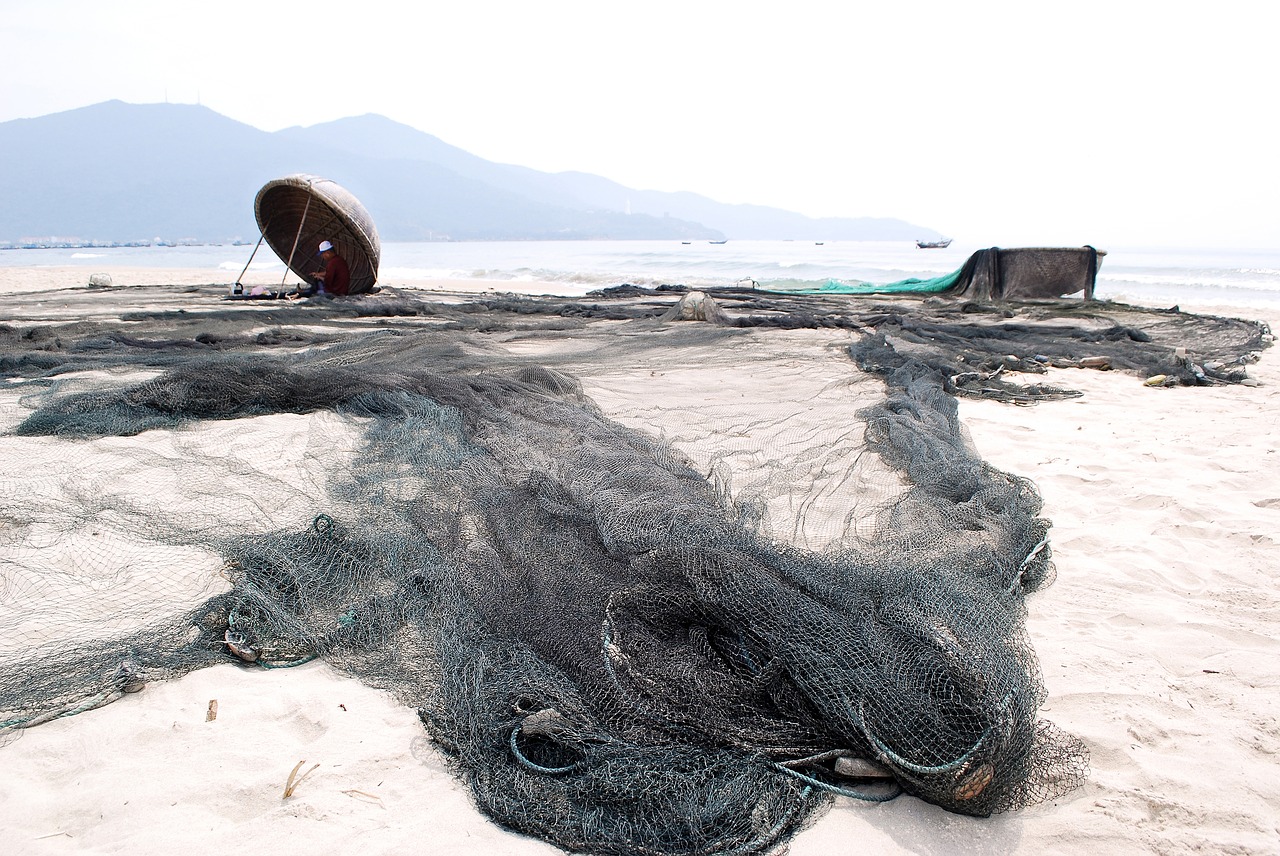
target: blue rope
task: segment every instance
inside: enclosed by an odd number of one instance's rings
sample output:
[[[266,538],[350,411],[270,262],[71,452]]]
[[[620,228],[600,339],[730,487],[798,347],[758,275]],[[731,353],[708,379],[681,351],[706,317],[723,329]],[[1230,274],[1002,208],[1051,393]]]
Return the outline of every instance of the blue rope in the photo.
[[[558,767],[547,767],[531,761],[518,747],[518,737],[521,731],[521,725],[517,725],[512,731],[509,738],[509,746],[512,753],[520,765],[533,772],[548,775],[562,775],[575,771],[583,766],[583,761],[578,761],[566,766]]]
[[[777,769],[806,783],[807,786],[817,788],[839,796],[851,798],[862,801],[878,803],[890,801],[903,793],[902,787],[893,779],[888,780],[892,787],[884,794],[873,794],[828,783],[782,765],[775,762],[773,766]]]
[[[955,760],[942,765],[930,766],[914,764],[895,753],[876,736],[866,724],[865,715],[865,700],[860,700],[856,716],[859,727],[863,734],[882,757],[894,765],[908,771],[923,775],[951,772],[962,767],[979,752],[990,737],[999,721],[999,716],[991,723],[971,748]],[[1000,714],[1006,712],[1016,694],[1016,690],[1012,690],[1000,706]]]

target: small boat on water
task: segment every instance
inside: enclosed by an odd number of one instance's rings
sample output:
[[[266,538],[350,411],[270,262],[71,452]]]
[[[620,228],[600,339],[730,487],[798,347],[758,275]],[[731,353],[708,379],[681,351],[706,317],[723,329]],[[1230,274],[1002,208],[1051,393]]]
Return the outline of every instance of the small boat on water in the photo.
[[[947,248],[952,241],[951,238],[934,241],[926,241],[918,240],[916,241],[917,247],[922,249],[931,248]]]
[[[727,240],[719,240],[717,241],[709,241],[710,244],[715,245],[722,245],[727,243]]]

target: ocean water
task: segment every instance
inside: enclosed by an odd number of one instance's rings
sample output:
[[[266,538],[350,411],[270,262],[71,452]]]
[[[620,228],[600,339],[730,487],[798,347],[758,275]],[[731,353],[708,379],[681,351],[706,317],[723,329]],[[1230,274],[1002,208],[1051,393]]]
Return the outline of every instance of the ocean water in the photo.
[[[511,291],[581,295],[596,289],[626,283],[649,286],[678,283],[693,287],[728,285],[750,279],[767,288],[818,288],[830,281],[887,283],[911,277],[929,278],[955,271],[977,247],[955,243],[946,249],[921,250],[907,242],[730,241],[724,244],[671,241],[583,241],[579,242],[509,242],[385,243],[379,281],[393,286],[433,278],[500,280],[508,283]],[[1108,252],[1099,269],[1097,296],[1150,306],[1199,306],[1222,305],[1280,309],[1280,250],[1103,248]],[[7,266],[79,266],[88,270],[120,268],[176,268],[209,271],[210,282],[233,282],[249,259],[252,246],[223,246],[0,250],[0,270]],[[263,246],[253,262],[253,270],[285,272],[282,264]]]

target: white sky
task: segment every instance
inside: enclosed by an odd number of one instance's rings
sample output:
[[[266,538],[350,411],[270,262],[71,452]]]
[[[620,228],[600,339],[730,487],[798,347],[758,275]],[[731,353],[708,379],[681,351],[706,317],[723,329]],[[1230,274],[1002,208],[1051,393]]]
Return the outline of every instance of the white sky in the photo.
[[[113,99],[136,103],[198,101],[229,117],[269,131],[373,112],[410,125],[483,157],[549,171],[581,169],[639,188],[695,191],[722,201],[773,205],[813,215],[896,216],[976,245],[1164,245],[1280,248],[1280,2],[1075,0],[1064,2],[788,0],[584,2],[490,0],[314,2],[224,0],[214,3],[77,0],[6,0],[0,19],[0,120],[38,116]]]

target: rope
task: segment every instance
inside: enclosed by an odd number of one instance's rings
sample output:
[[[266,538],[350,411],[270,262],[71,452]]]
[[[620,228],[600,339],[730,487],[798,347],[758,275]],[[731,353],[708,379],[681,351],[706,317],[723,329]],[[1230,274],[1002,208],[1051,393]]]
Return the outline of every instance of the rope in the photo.
[[[1048,544],[1048,537],[1046,534],[1033,548],[1024,559],[1020,565],[1020,569],[1025,569],[1033,560]]]
[[[512,731],[509,738],[509,748],[519,764],[533,772],[549,775],[562,775],[575,771],[583,766],[583,761],[579,760],[570,765],[559,767],[547,767],[536,763],[529,759],[518,747],[518,737],[521,731],[522,725],[517,725]]]
[[[265,238],[265,234],[260,234],[260,237],[249,259],[234,283],[243,291],[243,285],[241,281],[248,268],[251,264]]]
[[[1048,545],[1048,535],[1045,535],[1032,549],[1020,564],[1019,568],[1005,594],[1010,596],[1015,591],[1020,584],[1027,569],[1031,563]]]
[[[975,756],[984,746],[993,733],[1000,719],[994,719],[972,747],[953,761],[944,764],[931,766],[912,763],[891,750],[867,725],[865,715],[865,700],[861,700],[858,705],[857,722],[865,738],[880,755],[881,759],[903,770],[922,775],[945,773],[959,769]],[[1006,714],[1017,692],[1013,689],[1006,697],[1000,706],[999,712],[1001,716]]]
[[[782,766],[791,768],[807,766],[820,763],[842,757],[855,757],[848,749],[833,749],[793,760],[776,762]]]
[[[778,763],[772,765],[780,771],[798,779],[807,785],[837,795],[867,802],[887,802],[892,800],[903,793],[903,789],[896,781],[891,779],[885,782],[889,789],[883,794],[874,794],[828,783]]]
[[[772,828],[763,832],[753,841],[745,842],[738,847],[727,851],[722,851],[722,856],[738,856],[742,854],[763,852],[773,844],[794,821],[798,813],[804,808],[812,791],[812,786],[806,785],[797,799],[786,813],[779,818]]]
[[[311,188],[312,181],[308,181],[307,186],[308,191],[306,204],[304,210],[286,266],[286,270],[281,282],[281,288],[283,288],[288,274],[292,267],[293,261],[306,219],[312,199]]]
[[[57,719],[71,716],[104,706],[118,699],[124,695],[124,690],[117,688],[113,688],[89,696],[80,702],[70,704],[24,719],[15,719],[0,723],[0,734],[7,730],[12,730],[30,728]]]
[[[306,655],[299,659],[290,661],[279,661],[271,662],[260,657],[255,663],[265,669],[279,669],[290,668],[302,665],[316,659],[316,654]]]
[[[612,593],[604,611],[605,616],[601,626],[601,652],[605,669],[614,686],[634,706],[633,712],[654,726],[669,733],[697,735],[698,731],[687,724],[674,721],[668,713],[655,711],[650,704],[623,683],[616,669],[616,660],[625,662],[626,656],[614,639],[614,621],[612,613],[617,597],[621,594],[630,594],[630,591]]]

